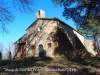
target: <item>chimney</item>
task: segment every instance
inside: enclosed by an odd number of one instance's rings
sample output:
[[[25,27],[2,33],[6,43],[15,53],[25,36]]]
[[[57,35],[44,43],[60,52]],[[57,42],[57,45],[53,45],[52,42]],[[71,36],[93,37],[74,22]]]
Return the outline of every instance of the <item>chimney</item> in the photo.
[[[41,18],[45,18],[45,11],[40,9],[36,12],[36,19]]]

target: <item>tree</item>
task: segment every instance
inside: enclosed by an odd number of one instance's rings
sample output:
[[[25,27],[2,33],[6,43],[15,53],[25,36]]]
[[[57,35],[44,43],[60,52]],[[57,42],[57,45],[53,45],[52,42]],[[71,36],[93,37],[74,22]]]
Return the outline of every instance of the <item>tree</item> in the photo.
[[[8,58],[9,60],[12,59],[12,55],[10,51],[8,53]]]
[[[80,33],[84,34],[88,39],[90,37],[96,40],[99,35],[100,37],[100,15],[92,15],[88,16],[88,17],[85,21],[83,25],[79,28],[77,29]]]
[[[64,7],[63,16],[67,19],[72,18],[73,20],[74,21],[75,21],[77,26],[80,27],[80,25],[84,24],[84,22],[87,18],[89,15],[94,14],[100,15],[100,0],[51,0],[55,5],[59,5]]]
[[[14,42],[12,41],[10,41],[6,47],[5,45],[6,55],[8,55],[8,59],[10,59],[10,57],[13,58],[15,54],[14,46]]]
[[[2,60],[2,53],[0,51],[0,60]]]
[[[90,15],[85,21],[83,25],[79,28],[76,30],[79,32],[89,39],[93,39],[94,41],[94,46],[98,53],[100,53],[100,15]]]
[[[3,47],[3,43],[0,42],[0,60],[2,60],[2,55]]]
[[[33,0],[10,0],[8,3],[7,0],[0,0],[0,33],[2,31],[6,33],[8,33],[8,29],[7,31],[6,26],[8,22],[12,22],[13,21],[15,17],[14,16],[14,11],[25,12],[32,12],[33,10],[33,8],[32,8],[35,3],[35,1]]]

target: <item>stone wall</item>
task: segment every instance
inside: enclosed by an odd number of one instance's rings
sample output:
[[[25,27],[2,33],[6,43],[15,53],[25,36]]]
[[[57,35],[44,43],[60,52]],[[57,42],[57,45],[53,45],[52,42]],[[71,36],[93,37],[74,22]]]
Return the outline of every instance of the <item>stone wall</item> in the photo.
[[[58,22],[60,23],[58,24],[65,30],[65,34],[66,34],[70,41],[73,45],[75,47],[77,42],[75,41],[75,37],[77,37],[78,38],[80,42],[84,47],[81,48],[83,48],[89,52],[90,53],[92,54],[90,55],[96,56],[97,52],[98,51],[94,50],[94,45],[92,44],[94,44],[93,40],[86,40],[83,35],[82,35],[69,26],[67,26],[63,23]],[[62,26],[63,26],[64,27],[62,27]]]
[[[74,34],[78,37],[82,44],[84,45],[84,39],[85,39],[83,35],[74,30],[73,29]]]
[[[61,55],[62,54],[66,54],[64,55],[69,56],[69,54],[71,54],[70,56],[72,55],[73,57],[74,53],[76,56],[76,54],[80,56],[78,57],[82,56],[83,56],[83,57],[87,55],[88,53],[85,47],[84,42],[84,37],[72,28],[69,27],[58,21],[52,20],[38,20],[34,25],[27,30],[27,32],[29,32],[28,36],[29,35],[32,34],[27,41],[27,56],[32,56],[36,57],[40,55],[39,54],[41,51],[46,53],[46,56],[53,57],[57,57]],[[33,44],[35,48],[36,49],[31,50],[33,49],[30,49],[30,46]],[[38,27],[41,27],[41,31],[40,28],[38,32]],[[40,49],[40,44],[43,47],[41,48]],[[73,52],[74,49],[75,49],[77,50]],[[76,38],[78,38],[77,42],[76,39]]]
[[[94,56],[96,56],[97,52],[98,51],[94,50],[94,41],[92,40],[86,40],[85,38],[84,43],[84,44],[89,53],[90,53]]]
[[[88,40],[85,40],[83,36],[79,33],[69,26],[68,26],[64,23],[56,19],[40,19],[36,20],[27,30],[27,33],[15,43],[16,47],[18,43],[20,43],[25,42],[26,48],[26,57],[33,57],[31,56],[36,57],[41,56],[58,57],[62,55],[60,54],[63,54],[67,56],[68,57],[73,57],[73,55],[77,55],[78,56],[79,54],[79,58],[81,56],[85,57],[84,56],[88,54],[88,52],[93,53],[91,54],[96,55],[96,53],[93,49],[93,42]],[[16,50],[18,50],[17,47]],[[26,37],[27,35],[27,39]]]
[[[84,45],[84,36],[83,36],[76,31],[72,28],[71,27],[59,22],[59,24],[63,29],[64,31],[65,29],[65,33],[74,47],[76,46],[75,37],[78,37],[82,44]]]
[[[74,54],[77,54],[74,56],[83,57],[83,58],[86,57],[90,56],[90,55],[86,49],[84,43],[84,36],[79,33],[69,26],[66,25],[66,24],[59,22],[58,24],[61,26],[59,27],[63,29],[61,30],[65,30],[63,32],[65,33],[67,37],[65,38],[69,38],[68,39],[72,45],[73,47],[73,51],[71,52],[72,54],[74,50]],[[66,45],[67,45],[67,44],[66,43]]]
[[[42,45],[42,50],[46,52],[46,56],[55,57],[53,55],[53,51],[55,47],[55,43],[53,43],[52,39],[53,33],[57,32],[56,31],[56,27],[57,25],[56,21],[52,20],[38,20],[35,26],[34,24],[31,28],[27,29],[31,32],[28,33],[32,33],[32,34],[28,40],[27,39],[27,44],[29,44],[29,46],[27,46],[27,50],[28,48],[27,52],[27,56],[32,56],[33,55],[35,57],[39,56],[39,55],[40,50],[39,52],[40,48],[41,50],[40,45]],[[34,45],[35,49],[31,50],[30,47],[32,44]],[[38,27],[41,26],[41,30],[39,31],[38,32]],[[34,33],[34,32],[37,32],[35,36]],[[49,37],[49,41],[48,39]]]

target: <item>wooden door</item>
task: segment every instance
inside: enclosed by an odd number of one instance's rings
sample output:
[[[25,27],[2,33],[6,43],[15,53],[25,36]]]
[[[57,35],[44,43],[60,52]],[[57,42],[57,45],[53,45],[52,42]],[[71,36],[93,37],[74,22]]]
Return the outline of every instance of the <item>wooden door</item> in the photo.
[[[18,49],[18,55],[17,56],[22,58],[26,57],[26,43],[20,43],[18,44],[19,48],[18,47],[19,51]]]

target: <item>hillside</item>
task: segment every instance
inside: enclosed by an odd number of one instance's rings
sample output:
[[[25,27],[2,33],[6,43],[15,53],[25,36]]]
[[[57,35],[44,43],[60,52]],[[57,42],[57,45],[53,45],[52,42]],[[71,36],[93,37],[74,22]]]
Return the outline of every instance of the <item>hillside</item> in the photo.
[[[47,58],[36,58],[30,57],[32,58],[18,59],[8,60],[4,60],[0,61],[0,75],[100,75],[100,57],[97,58],[93,58],[81,60],[80,61],[78,60],[79,61],[73,60],[74,61],[70,60],[70,61],[65,57],[54,58],[54,59],[46,57]]]

